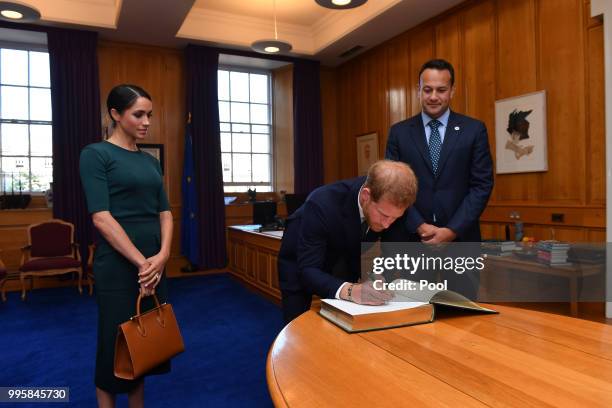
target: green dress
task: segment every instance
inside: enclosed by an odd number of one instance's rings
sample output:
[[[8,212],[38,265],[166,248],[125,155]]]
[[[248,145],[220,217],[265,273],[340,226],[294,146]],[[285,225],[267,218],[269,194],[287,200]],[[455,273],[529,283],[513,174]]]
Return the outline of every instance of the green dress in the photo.
[[[123,228],[134,245],[147,257],[157,254],[161,246],[161,235],[159,213],[169,210],[168,199],[164,190],[161,169],[158,161],[145,152],[128,150],[105,141],[86,146],[80,154],[80,174],[88,205],[88,210],[91,214],[101,211],[109,211]],[[114,350],[117,326],[136,314],[135,307],[139,289],[137,268],[117,251],[99,234],[93,265],[98,307],[98,337],[96,361],[95,382],[97,387],[113,394],[129,392],[139,384],[140,380],[125,380],[114,377]],[[161,303],[167,299],[167,287],[165,273],[155,291]],[[167,363],[153,370],[150,374],[168,373],[171,366]],[[148,297],[142,302],[143,309],[147,310],[154,306],[152,298]]]

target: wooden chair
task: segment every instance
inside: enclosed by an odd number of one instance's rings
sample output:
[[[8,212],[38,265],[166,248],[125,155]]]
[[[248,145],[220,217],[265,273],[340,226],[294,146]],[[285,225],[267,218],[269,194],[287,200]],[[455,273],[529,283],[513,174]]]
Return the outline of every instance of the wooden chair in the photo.
[[[74,242],[74,225],[58,219],[53,219],[38,224],[30,225],[28,229],[28,245],[22,248],[22,256],[20,270],[20,278],[22,289],[22,301],[26,298],[25,277],[50,276],[78,272],[78,291],[82,294],[82,283],[83,271],[78,244]]]

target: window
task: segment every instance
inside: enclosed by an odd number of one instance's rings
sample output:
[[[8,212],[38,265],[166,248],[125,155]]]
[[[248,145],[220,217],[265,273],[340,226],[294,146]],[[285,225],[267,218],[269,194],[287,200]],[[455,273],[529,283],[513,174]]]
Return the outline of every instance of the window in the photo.
[[[0,185],[3,193],[34,192],[41,192],[49,189],[52,181],[52,130],[49,56],[47,52],[20,49],[4,48],[0,46]]]
[[[264,71],[243,71],[231,68],[218,70],[218,91],[221,147],[224,188],[225,192],[245,192],[249,188],[256,188],[258,192],[272,192],[272,164],[270,74]]]

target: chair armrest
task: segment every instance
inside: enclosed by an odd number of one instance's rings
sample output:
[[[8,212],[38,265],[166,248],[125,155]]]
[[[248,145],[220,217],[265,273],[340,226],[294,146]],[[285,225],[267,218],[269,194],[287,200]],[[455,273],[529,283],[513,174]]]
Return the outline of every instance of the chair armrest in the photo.
[[[74,242],[71,244],[73,248],[73,256],[74,256],[76,260],[81,261],[81,257],[79,247],[80,249],[80,247],[79,243],[75,242]]]

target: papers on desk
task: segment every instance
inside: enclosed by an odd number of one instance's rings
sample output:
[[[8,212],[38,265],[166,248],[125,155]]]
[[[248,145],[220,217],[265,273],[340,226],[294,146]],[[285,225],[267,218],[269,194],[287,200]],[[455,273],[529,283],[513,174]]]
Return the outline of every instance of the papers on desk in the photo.
[[[275,237],[282,238],[283,236],[283,230],[278,230],[280,231],[263,231],[260,233],[267,235],[273,236]]]

